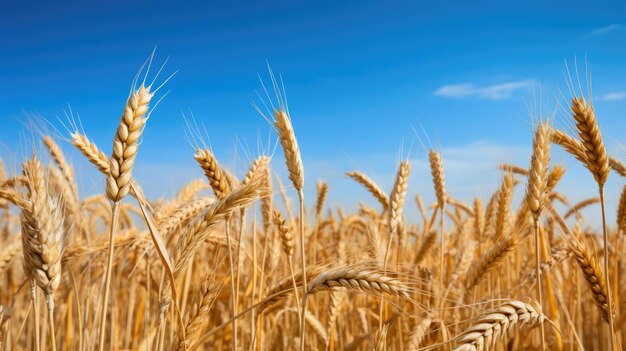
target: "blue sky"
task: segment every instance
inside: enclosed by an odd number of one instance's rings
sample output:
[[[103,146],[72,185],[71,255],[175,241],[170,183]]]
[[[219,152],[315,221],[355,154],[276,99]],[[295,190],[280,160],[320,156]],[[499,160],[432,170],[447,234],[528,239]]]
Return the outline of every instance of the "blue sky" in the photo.
[[[592,73],[596,107],[610,153],[626,159],[622,144],[626,130],[626,2],[524,2],[515,5],[507,2],[326,1],[242,2],[105,2],[97,4],[75,2],[37,4],[22,2],[3,4],[0,26],[0,153],[13,167],[25,155],[23,139],[31,134],[24,126],[27,115],[40,115],[53,122],[70,105],[80,116],[85,130],[107,153],[134,74],[156,45],[156,63],[170,57],[164,74],[180,71],[164,88],[171,91],[154,112],[145,132],[137,163],[136,177],[152,196],[166,195],[188,180],[203,176],[193,163],[193,150],[184,138],[183,111],[207,126],[211,144],[223,163],[241,173],[246,170],[248,153],[256,154],[259,138],[266,144],[269,126],[249,105],[260,85],[256,73],[267,77],[266,61],[284,77],[292,116],[304,159],[309,191],[318,177],[331,182],[331,199],[352,208],[359,200],[371,201],[363,191],[344,178],[343,172],[356,168],[366,171],[389,189],[399,157],[408,155],[416,161],[411,191],[432,199],[430,177],[423,161],[425,151],[419,140],[442,151],[451,194],[468,201],[473,195],[487,195],[498,186],[497,163],[511,161],[525,166],[529,161],[532,117],[527,108],[538,95],[554,106],[560,91],[565,91],[564,60],[584,66],[585,55]],[[561,189],[574,200],[593,195],[591,178],[570,158],[556,151],[553,159],[571,168]],[[102,190],[103,180],[68,146],[69,157],[77,162],[85,194]],[[613,206],[623,181],[613,176],[608,197]],[[563,112],[554,121],[559,126],[570,123]]]

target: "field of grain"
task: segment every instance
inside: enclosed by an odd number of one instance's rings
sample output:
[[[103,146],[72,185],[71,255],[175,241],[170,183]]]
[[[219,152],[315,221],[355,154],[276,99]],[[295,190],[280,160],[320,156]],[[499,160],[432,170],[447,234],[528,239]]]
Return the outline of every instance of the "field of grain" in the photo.
[[[159,120],[147,120],[161,93],[141,76],[134,81],[111,145],[96,145],[72,115],[64,122],[65,136],[36,135],[30,154],[13,174],[0,167],[0,351],[17,350],[538,350],[620,350],[626,336],[626,312],[621,293],[626,286],[624,236],[626,229],[626,189],[604,189],[608,177],[626,177],[626,168],[617,155],[608,155],[590,96],[580,91],[567,100],[572,131],[560,130],[549,116],[535,116],[532,150],[525,165],[501,164],[501,183],[491,196],[465,203],[446,191],[445,156],[435,149],[428,151],[431,173],[422,180],[431,183],[436,202],[424,203],[420,195],[408,197],[412,162],[408,159],[398,162],[394,187],[385,190],[361,170],[345,169],[346,173],[377,201],[375,208],[362,204],[352,213],[325,201],[333,186],[320,179],[315,193],[304,192],[305,170],[297,139],[297,116],[290,116],[281,82],[270,78],[269,93],[256,110],[273,126],[279,146],[275,155],[257,155],[242,178],[235,177],[235,170],[223,168],[211,149],[198,139],[196,153],[179,156],[196,159],[198,179],[184,186],[171,199],[149,200],[133,177],[133,168],[144,128]],[[588,170],[589,185],[597,189],[597,197],[571,204],[567,194],[559,192],[559,181],[570,172],[549,157],[553,148],[562,148]],[[102,173],[102,194],[86,198],[78,193],[77,178],[81,176],[63,155],[74,147]],[[606,223],[604,194],[622,192],[615,223]],[[595,233],[579,211],[590,206],[604,230]],[[523,202],[512,203],[515,187],[523,188]],[[273,168],[285,167],[289,179],[280,179]],[[415,201],[420,211],[405,211],[406,203]],[[271,156],[284,157],[286,163],[271,162]]]

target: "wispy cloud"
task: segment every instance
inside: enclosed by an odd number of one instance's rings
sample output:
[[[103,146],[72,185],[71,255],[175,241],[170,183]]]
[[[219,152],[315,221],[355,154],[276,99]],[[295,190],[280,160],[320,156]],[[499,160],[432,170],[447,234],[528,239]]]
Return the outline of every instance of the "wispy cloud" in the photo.
[[[475,97],[496,100],[511,98],[514,92],[518,90],[527,89],[533,86],[535,82],[531,79],[515,81],[485,86],[479,86],[475,84],[469,83],[445,85],[437,89],[434,93],[434,95],[451,98],[468,97]]]
[[[615,30],[621,28],[621,25],[619,24],[612,24],[607,26],[599,28],[598,28],[594,30],[589,34],[593,35],[598,35],[610,32]]]
[[[626,99],[626,92],[624,91],[621,91],[617,92],[611,92],[598,97],[599,100],[606,101],[613,101],[622,100]]]

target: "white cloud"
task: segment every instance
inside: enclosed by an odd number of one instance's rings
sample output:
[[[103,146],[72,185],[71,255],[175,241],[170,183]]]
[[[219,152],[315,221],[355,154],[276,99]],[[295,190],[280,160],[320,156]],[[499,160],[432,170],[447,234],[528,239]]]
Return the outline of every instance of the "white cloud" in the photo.
[[[592,35],[598,35],[613,31],[622,27],[621,26],[620,24],[612,24],[601,28],[598,28],[592,31],[591,34]]]
[[[476,86],[472,84],[457,84],[455,85],[447,85],[443,86],[436,90],[434,94],[439,96],[452,97],[462,97],[467,96],[474,95],[476,91]]]
[[[622,91],[618,91],[620,92],[611,92],[603,95],[599,97],[599,100],[607,101],[611,101],[622,100],[626,99],[626,92]]]
[[[469,83],[445,85],[437,89],[434,93],[434,95],[451,98],[468,97],[472,96],[486,99],[497,100],[511,98],[514,92],[518,90],[528,89],[533,86],[535,82],[531,79],[515,81],[485,86],[478,86],[475,84]]]

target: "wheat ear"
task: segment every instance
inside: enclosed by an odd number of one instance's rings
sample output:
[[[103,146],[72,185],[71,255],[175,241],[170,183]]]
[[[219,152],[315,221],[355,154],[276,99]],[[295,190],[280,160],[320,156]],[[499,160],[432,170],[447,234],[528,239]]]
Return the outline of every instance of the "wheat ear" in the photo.
[[[49,151],[53,159],[61,171],[66,182],[68,186],[70,186],[73,191],[72,195],[77,199],[77,191],[76,187],[75,176],[73,168],[67,161],[60,147],[52,138],[48,136],[44,136],[43,139],[44,144]]]
[[[507,238],[503,238],[497,242],[495,244],[490,250],[486,252],[472,265],[465,278],[465,286],[467,292],[478,284],[482,277],[513,250],[516,246],[516,242],[513,235]]]
[[[219,199],[221,199],[228,194],[230,185],[222,169],[219,165],[215,157],[211,151],[207,149],[197,149],[194,157],[204,172],[215,195]]]
[[[411,168],[409,161],[403,161],[398,168],[395,181],[389,200],[388,226],[390,237],[390,243],[392,240],[392,236],[395,235],[402,236],[400,229],[402,228],[403,224],[404,205],[408,188],[408,184]]]
[[[199,300],[193,304],[191,309],[188,314],[187,322],[185,324],[185,342],[180,336],[177,351],[184,351],[188,349],[192,340],[199,336],[204,326],[208,320],[210,309],[216,295],[220,289],[216,286],[204,282],[201,288]]]
[[[566,219],[575,214],[578,216],[578,213],[584,208],[593,204],[601,202],[599,201],[601,200],[597,197],[594,197],[583,200],[569,208],[567,212],[564,214],[563,218]]]
[[[431,173],[433,182],[438,205],[442,209],[446,202],[446,192],[443,165],[440,154],[436,150],[431,149],[428,156],[429,160]]]
[[[196,197],[197,193],[209,187],[206,181],[202,179],[196,179],[183,186],[178,193],[175,198],[159,206],[158,210],[154,213],[155,223],[158,226],[162,222],[167,220],[169,216],[173,214],[183,206],[193,201]]]
[[[438,234],[436,230],[431,230],[424,238],[424,239],[415,257],[415,263],[416,265],[420,263],[427,255],[430,250],[435,244]]]
[[[479,316],[467,330],[457,337],[457,345],[453,351],[488,350],[494,350],[499,338],[507,334],[510,329],[516,326],[528,325],[532,326],[538,323],[543,324],[545,317],[542,312],[541,308],[536,302],[526,303],[519,301],[508,301],[491,311]]]
[[[617,221],[617,225],[618,231],[621,231],[622,233],[626,232],[626,186],[624,186],[620,197],[619,202],[616,219]]]
[[[526,177],[529,175],[529,170],[519,166],[511,164],[501,164],[497,167],[501,170],[505,172],[509,172],[520,175]]]
[[[374,336],[373,351],[386,351],[387,337],[389,325],[388,322],[383,325],[377,330]]]
[[[571,107],[577,130],[580,137],[585,156],[586,166],[593,175],[599,186],[602,187],[606,181],[610,169],[609,166],[608,156],[605,149],[602,136],[599,127],[593,106],[587,103],[583,97],[578,98],[573,98]]]
[[[381,294],[386,294],[410,299],[409,288],[397,279],[391,277],[390,274],[386,274],[380,269],[375,267],[370,268],[366,265],[359,265],[357,264],[330,268],[323,266],[314,266],[307,273],[310,284],[308,285],[307,294],[312,295],[322,291],[335,290],[340,288],[380,295]],[[261,310],[273,305],[285,298],[293,290],[291,286],[292,284],[291,277],[286,277],[281,280],[268,289],[266,296],[259,308]],[[296,276],[297,285],[302,285],[302,272],[298,272]]]
[[[408,351],[417,351],[420,347],[420,345],[424,339],[432,322],[430,318],[424,318],[418,323],[414,327],[409,336],[407,345],[405,349]]]
[[[353,179],[367,189],[379,202],[382,206],[385,212],[389,206],[389,198],[385,191],[369,177],[365,173],[355,171],[346,173],[347,176]]]
[[[550,159],[550,136],[551,130],[547,123],[541,123],[536,130],[533,140],[533,152],[529,169],[527,186],[526,191],[526,201],[529,209],[536,221],[540,218],[545,206],[547,198],[546,192],[548,188],[548,174]]]
[[[498,196],[495,229],[495,240],[498,240],[507,234],[511,203],[513,189],[515,185],[515,180],[512,173],[505,173]]]
[[[17,256],[21,249],[21,246],[18,240],[14,240],[14,241],[9,243],[3,247],[0,251],[0,274],[7,270],[11,264],[13,258]]]
[[[275,116],[275,126],[278,133],[279,139],[284,152],[287,168],[289,172],[289,178],[292,182],[295,189],[299,191],[302,190],[304,181],[304,170],[300,152],[295,134],[290,117],[286,111],[282,108],[274,112]]]
[[[317,186],[317,197],[315,209],[316,217],[318,217],[321,215],[322,211],[328,192],[328,183],[322,181],[318,181]]]
[[[478,243],[482,239],[485,227],[485,220],[483,210],[482,201],[477,196],[474,201],[474,238]]]
[[[78,132],[73,132],[71,135],[72,144],[79,149],[82,154],[87,157],[89,161],[97,167],[99,171],[106,175],[110,174],[109,173],[110,165],[109,159],[105,153],[97,147],[97,145],[89,140],[86,136]]]
[[[609,156],[609,166],[617,173],[623,177],[626,177],[626,165],[625,165],[619,160],[613,157]]]
[[[408,289],[397,280],[382,273],[366,269],[362,267],[342,267],[328,270],[321,273],[311,280],[308,289],[308,294],[315,294],[315,293],[341,287],[350,289],[354,289],[376,294],[386,293],[391,295],[409,298]]]
[[[131,183],[133,168],[139,145],[138,141],[142,134],[147,119],[146,117],[153,94],[150,91],[150,87],[146,87],[142,85],[139,89],[133,92],[128,100],[121,118],[117,131],[113,140],[113,151],[110,160],[110,166],[109,173],[106,184],[106,191],[111,201],[118,202],[129,192]]]
[[[558,183],[562,178],[564,175],[566,171],[564,167],[560,165],[556,164],[557,165],[554,165],[551,171],[548,175],[546,183],[546,192],[551,193],[553,192],[555,188]]]
[[[604,320],[608,322],[609,320],[609,310],[613,310],[608,305],[609,297],[608,284],[597,260],[596,257],[591,254],[587,246],[579,239],[572,235],[568,235],[566,238],[569,247],[575,258],[592,293],[595,303],[598,307]]]

